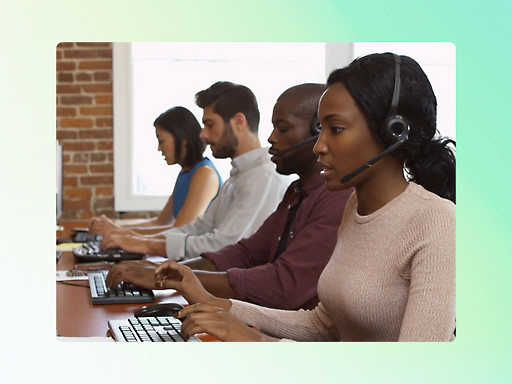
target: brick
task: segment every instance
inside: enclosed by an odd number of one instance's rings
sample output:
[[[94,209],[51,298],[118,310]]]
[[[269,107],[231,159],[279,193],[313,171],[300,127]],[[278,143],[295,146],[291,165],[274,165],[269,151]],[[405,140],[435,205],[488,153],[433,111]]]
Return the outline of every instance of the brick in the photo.
[[[74,154],[73,155],[73,163],[88,163],[89,161],[89,154],[87,153],[76,153]]]
[[[92,192],[91,188],[67,188],[65,191],[65,196],[73,199],[74,198],[89,198],[92,196]]]
[[[110,94],[101,94],[95,96],[95,103],[98,104],[112,104],[112,95]]]
[[[73,130],[57,130],[57,134],[56,136],[57,140],[61,141],[62,140],[70,140],[77,139],[78,137],[77,131]]]
[[[79,59],[83,58],[90,59],[105,57],[112,57],[112,53],[110,49],[95,49],[91,50],[83,49],[71,49],[64,51],[64,57],[70,59]]]
[[[58,72],[57,80],[60,82],[73,82],[73,77],[74,79],[73,73],[65,72],[60,72],[59,74]]]
[[[109,197],[111,198],[100,198],[96,199],[93,203],[93,209],[104,208],[112,208],[114,205],[114,201],[113,197]]]
[[[94,120],[89,118],[62,118],[61,120],[60,118],[59,126],[62,128],[92,128],[94,124]]]
[[[98,196],[113,196],[113,188],[111,187],[106,187],[102,186],[100,187],[96,187],[95,192],[97,197]]]
[[[95,216],[94,212],[91,210],[81,210],[80,213],[80,219],[89,221],[91,219]]]
[[[57,60],[61,60],[62,58],[62,52],[60,51],[56,51],[56,58]]]
[[[79,82],[90,82],[92,79],[92,75],[88,73],[82,72],[76,74],[76,81]]]
[[[71,158],[69,154],[63,154],[63,164],[70,162],[70,158]]]
[[[96,138],[101,139],[110,139],[113,137],[113,133],[111,129],[83,129],[85,130],[80,130],[79,135],[80,138],[87,139],[92,139]]]
[[[94,150],[95,144],[92,142],[64,142],[63,145],[64,150],[69,151],[90,151]]]
[[[96,118],[95,122],[97,127],[107,127],[112,128],[113,126],[113,118]]]
[[[87,70],[106,69],[112,69],[112,61],[110,60],[101,60],[103,61],[97,60],[99,61],[80,61],[77,67],[81,70]]]
[[[57,71],[74,71],[76,68],[76,64],[75,62],[59,61],[56,66]]]
[[[81,184],[84,185],[113,185],[113,176],[82,176],[80,179]]]
[[[91,203],[90,199],[67,200],[66,200],[66,198],[63,202],[63,210],[74,210],[89,209],[91,205]]]
[[[87,93],[112,93],[112,83],[108,83],[110,84],[104,84],[84,85],[82,86],[82,90]]]
[[[80,215],[78,211],[72,210],[68,210],[70,211],[63,211],[62,214],[59,219],[59,222],[66,222],[78,220],[80,219]]]
[[[81,87],[76,85],[57,85],[57,94],[77,94],[81,93]],[[89,96],[85,96],[83,97],[87,97]]]
[[[111,106],[94,106],[92,107],[80,107],[80,114],[85,115],[94,115],[92,116],[104,115],[111,116],[113,113],[113,107]]]
[[[70,174],[87,174],[88,170],[86,165],[68,164],[64,165],[63,169],[66,176]]]
[[[102,81],[104,82],[109,81],[111,80],[111,76],[109,72],[95,72],[94,75],[94,80],[97,81]]]
[[[111,43],[109,42],[79,42],[75,45],[82,47],[111,47]]]
[[[93,100],[94,99],[90,96],[62,96],[61,99],[61,104],[66,105],[87,105],[92,104]]]
[[[76,108],[68,107],[57,107],[57,111],[56,112],[57,116],[76,116]]]
[[[96,144],[96,148],[99,150],[113,150],[113,141],[108,141],[104,140],[106,141],[98,141]]]
[[[74,176],[72,177],[63,177],[63,187],[76,187],[78,184],[78,178]]]
[[[108,153],[108,161],[113,162],[113,152],[109,152],[111,153]]]
[[[104,153],[91,153],[91,162],[103,162],[107,159],[107,155]]]
[[[97,165],[99,164],[93,165],[92,163],[89,167],[90,172],[94,174],[99,173],[108,173],[112,174],[113,172],[113,164],[109,163],[111,164],[103,164]]]
[[[71,42],[62,42],[58,44],[57,45],[57,49],[69,48],[73,48],[73,43]]]
[[[112,58],[112,48],[108,49],[104,49],[98,50],[98,56],[101,58],[107,59]]]

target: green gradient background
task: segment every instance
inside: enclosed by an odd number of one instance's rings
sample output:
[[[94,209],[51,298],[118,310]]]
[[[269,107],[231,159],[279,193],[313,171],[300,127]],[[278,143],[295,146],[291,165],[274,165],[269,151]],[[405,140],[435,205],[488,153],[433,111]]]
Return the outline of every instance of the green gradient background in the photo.
[[[507,383],[512,381],[510,319],[512,315],[510,277],[512,273],[510,216],[512,208],[506,189],[510,188],[510,115],[511,6],[503,1],[489,2],[432,0],[424,5],[403,1],[308,1],[211,2],[135,1],[40,2],[19,0],[0,4],[0,234],[3,274],[0,284],[21,286],[21,299],[6,298],[1,301],[4,330],[1,342],[3,357],[0,363],[1,382],[92,382],[86,372],[94,372],[98,381],[230,382],[253,383],[267,382],[422,383]],[[431,344],[349,344],[262,344],[143,345],[131,346],[112,343],[58,343],[55,338],[55,294],[51,256],[53,251],[55,106],[55,46],[62,41],[438,41],[455,43],[457,59],[457,139],[458,143],[457,208],[457,339],[454,343]],[[141,365],[132,364],[129,355],[140,355]],[[101,356],[99,366],[92,365],[92,356]],[[17,336],[13,329],[25,329]],[[114,371],[110,363],[119,364]]]

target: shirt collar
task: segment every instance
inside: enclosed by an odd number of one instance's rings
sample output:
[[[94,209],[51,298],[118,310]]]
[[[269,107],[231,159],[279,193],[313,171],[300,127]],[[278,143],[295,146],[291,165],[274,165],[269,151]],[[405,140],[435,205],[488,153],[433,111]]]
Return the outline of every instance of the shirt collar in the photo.
[[[230,177],[236,176],[239,172],[243,172],[265,162],[268,162],[270,158],[270,154],[268,152],[268,148],[257,148],[235,158],[231,161],[232,167],[230,173]]]
[[[304,186],[303,187],[299,179],[297,182],[295,186],[295,192],[298,194],[302,194],[304,197],[307,196],[314,191],[323,185],[325,185],[325,181],[322,176],[318,173],[317,172],[309,182]]]

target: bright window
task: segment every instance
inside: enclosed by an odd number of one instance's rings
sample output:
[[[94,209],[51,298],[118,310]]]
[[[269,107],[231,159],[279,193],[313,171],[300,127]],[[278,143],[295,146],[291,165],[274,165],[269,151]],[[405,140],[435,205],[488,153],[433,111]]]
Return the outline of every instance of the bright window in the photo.
[[[267,146],[267,139],[272,130],[271,117],[273,107],[278,96],[286,89],[294,85],[309,82],[324,83],[331,70],[347,65],[352,59],[365,53],[390,51],[411,56],[420,63],[429,77],[438,99],[438,112],[439,128],[444,135],[455,137],[455,47],[446,43],[176,43],[115,43],[113,60],[114,78],[114,159],[115,209],[119,211],[156,211],[161,209],[172,192],[179,169],[177,165],[169,167],[158,152],[153,122],[160,113],[173,106],[183,106],[191,110],[201,123],[202,110],[195,105],[194,95],[219,80],[230,81],[248,86],[256,94],[261,116],[259,134],[262,145]],[[229,176],[232,161],[215,159],[208,148],[205,153],[217,166],[224,180]]]
[[[157,141],[154,134],[153,122],[160,113],[173,106],[183,106],[191,110],[201,123],[202,110],[195,105],[195,94],[220,80],[242,84],[250,88],[257,97],[261,116],[259,131],[260,142],[265,146],[272,129],[271,120],[272,109],[278,96],[286,89],[294,85],[307,82],[325,83],[325,43],[133,43],[129,44],[115,44],[114,50],[115,166],[115,193],[116,211],[160,210],[172,192],[179,169],[177,165],[169,167],[157,151]],[[208,148],[205,155],[214,161],[224,180],[229,176],[231,160],[215,160]],[[124,68],[118,69],[121,62]]]

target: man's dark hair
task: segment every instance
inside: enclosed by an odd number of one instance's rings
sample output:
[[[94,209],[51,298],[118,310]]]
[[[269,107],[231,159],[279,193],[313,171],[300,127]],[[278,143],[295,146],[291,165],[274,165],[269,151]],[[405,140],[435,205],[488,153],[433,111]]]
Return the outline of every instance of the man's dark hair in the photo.
[[[283,100],[288,100],[292,102],[292,107],[290,111],[293,115],[309,123],[312,134],[318,134],[314,130],[313,126],[317,124],[318,120],[317,115],[317,111],[320,98],[325,90],[326,88],[325,84],[311,83],[306,83],[291,87],[285,91],[279,96],[278,101]]]
[[[199,92],[195,95],[196,99],[196,104],[202,109],[213,105],[213,112],[220,115],[226,124],[238,113],[244,114],[251,132],[257,133],[260,119],[260,115],[256,98],[252,91],[245,86],[224,81],[219,81],[208,88]]]

